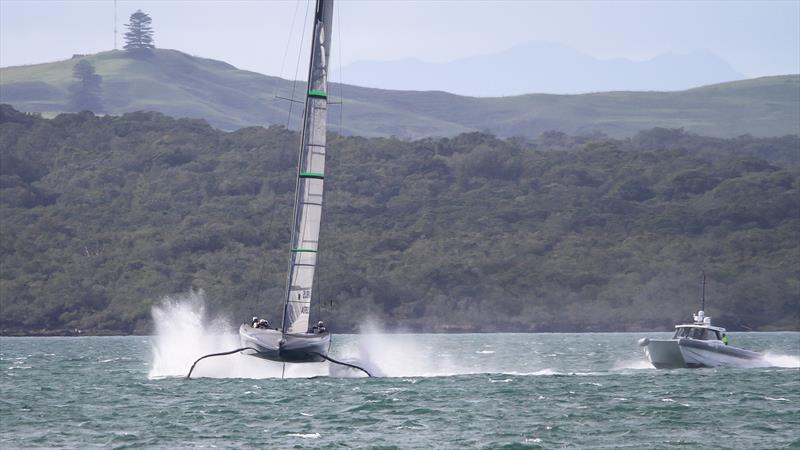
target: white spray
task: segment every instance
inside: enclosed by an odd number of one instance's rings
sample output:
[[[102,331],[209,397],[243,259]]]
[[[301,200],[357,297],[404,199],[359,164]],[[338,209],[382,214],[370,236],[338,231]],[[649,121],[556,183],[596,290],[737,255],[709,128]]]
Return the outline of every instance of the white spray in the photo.
[[[800,368],[800,357],[791,355],[769,353],[768,351],[764,356],[770,366],[774,367],[787,368]]]
[[[230,325],[218,318],[207,318],[204,292],[200,291],[165,297],[160,304],[152,308],[156,334],[153,341],[153,361],[149,376],[153,378],[186,376],[193,362],[202,356],[213,353],[229,351],[240,347],[238,335],[232,333]],[[282,364],[240,354],[223,356],[204,359],[196,367],[192,377],[235,378],[258,378],[281,377],[283,370]],[[318,375],[327,375],[327,368],[317,364],[307,365],[316,367],[292,367],[288,363],[284,376],[289,377],[306,377]]]
[[[447,350],[439,351],[421,337],[403,333],[384,334],[377,321],[369,320],[361,326],[362,334],[353,336],[341,347],[336,349],[337,355],[344,361],[351,362],[365,368],[374,376],[399,377],[419,377],[455,375],[482,372],[487,372],[474,367],[457,364]]]
[[[149,376],[153,378],[186,376],[193,362],[202,356],[214,353],[229,351],[240,347],[239,336],[232,331],[236,329],[220,318],[208,318],[203,290],[165,297],[160,304],[151,308],[156,331],[153,340],[153,359]],[[366,332],[359,335],[337,335],[330,355],[334,358],[361,366],[375,376],[438,376],[479,372],[474,368],[456,366],[448,354],[437,354],[432,347],[423,343],[419,338],[406,334],[383,334],[375,323],[371,322],[362,328]],[[278,378],[282,376],[289,378],[321,376],[352,377],[364,376],[362,372],[328,363],[301,364],[283,364],[241,354],[233,354],[203,359],[197,365],[191,377],[236,378]]]

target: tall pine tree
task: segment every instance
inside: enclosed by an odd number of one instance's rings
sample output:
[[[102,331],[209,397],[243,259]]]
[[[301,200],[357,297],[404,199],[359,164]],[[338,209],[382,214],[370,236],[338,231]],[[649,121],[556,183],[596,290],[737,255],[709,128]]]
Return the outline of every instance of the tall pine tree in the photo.
[[[129,23],[125,25],[129,31],[124,34],[125,43],[124,48],[129,52],[135,54],[150,54],[155,47],[153,37],[154,32],[151,25],[152,20],[149,15],[139,10],[131,15]]]
[[[95,73],[95,68],[88,60],[80,60],[73,68],[73,77],[76,81],[70,88],[70,99],[69,106],[72,111],[89,111],[98,112],[102,111],[102,77]]]

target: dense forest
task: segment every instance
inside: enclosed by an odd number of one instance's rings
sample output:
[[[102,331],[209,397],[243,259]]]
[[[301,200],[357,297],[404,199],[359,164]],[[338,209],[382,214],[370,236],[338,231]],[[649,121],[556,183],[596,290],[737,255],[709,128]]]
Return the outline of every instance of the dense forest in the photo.
[[[800,329],[800,140],[797,136],[723,139],[703,137],[680,130],[656,128],[619,141],[602,135],[576,137],[549,131],[534,139],[501,139],[486,133],[469,133],[450,138],[404,141],[395,139],[330,136],[326,200],[314,317],[324,317],[335,332],[353,331],[368,318],[384,322],[389,328],[424,331],[569,331],[666,329],[698,308],[701,268],[709,275],[707,312],[721,325],[733,329]],[[232,325],[255,315],[278,318],[284,285],[299,134],[281,127],[251,127],[232,132],[219,131],[200,121],[141,112],[99,118],[90,113],[63,114],[49,120],[0,106],[0,328],[5,333],[44,333],[80,329],[88,333],[150,333],[150,308],[168,294],[204,289],[210,313],[224,315]]]

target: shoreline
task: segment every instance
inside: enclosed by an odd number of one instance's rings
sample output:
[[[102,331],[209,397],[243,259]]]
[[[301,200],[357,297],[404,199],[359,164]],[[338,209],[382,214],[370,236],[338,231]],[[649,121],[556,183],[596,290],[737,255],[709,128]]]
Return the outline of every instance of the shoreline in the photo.
[[[467,334],[589,334],[622,333],[666,333],[674,331],[673,329],[652,329],[648,330],[613,330],[591,331],[521,331],[517,332],[511,331],[443,331],[395,330],[388,330],[378,334],[425,334],[444,335]],[[140,336],[147,337],[156,335],[151,333],[122,333],[106,330],[39,330],[35,331],[7,330],[0,330],[0,337],[117,337]],[[800,333],[800,329],[765,329],[763,330],[727,330],[728,333],[777,333],[781,332]],[[337,334],[347,335],[360,334],[356,331],[350,330]]]

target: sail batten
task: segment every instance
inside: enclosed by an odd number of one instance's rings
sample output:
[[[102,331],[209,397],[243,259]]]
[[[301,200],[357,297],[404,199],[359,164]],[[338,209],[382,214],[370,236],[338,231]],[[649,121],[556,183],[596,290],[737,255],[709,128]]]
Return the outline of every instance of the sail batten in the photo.
[[[292,230],[292,237],[282,329],[283,333],[304,333],[308,331],[308,327],[314,277],[317,261],[318,241],[321,222],[325,172],[327,104],[327,77],[330,49],[333,9],[333,0],[317,0],[314,22],[311,57],[303,120],[303,125]]]

